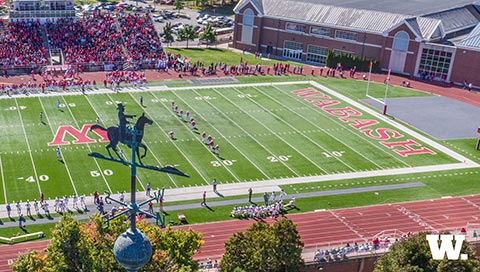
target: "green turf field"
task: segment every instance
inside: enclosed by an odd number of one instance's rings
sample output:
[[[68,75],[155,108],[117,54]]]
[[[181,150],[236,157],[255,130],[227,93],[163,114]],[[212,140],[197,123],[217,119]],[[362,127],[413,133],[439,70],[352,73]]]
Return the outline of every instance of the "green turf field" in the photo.
[[[118,125],[116,104],[121,101],[126,107],[126,113],[139,115],[143,112],[154,121],[153,125],[146,127],[144,141],[148,148],[148,154],[143,163],[154,165],[174,165],[191,177],[185,178],[147,170],[138,170],[138,190],[144,190],[146,183],[150,182],[154,188],[172,188],[209,184],[213,178],[225,183],[343,173],[457,163],[457,160],[401,130],[331,95],[327,100],[339,103],[321,108],[306,100],[303,92],[292,92],[314,86],[307,84],[290,84],[281,85],[261,85],[244,87],[226,86],[215,88],[201,88],[170,91],[126,92],[115,94],[74,95],[0,99],[0,108],[4,112],[0,116],[1,136],[3,144],[0,148],[1,187],[0,203],[37,198],[40,192],[51,198],[75,193],[88,195],[95,191],[129,191],[129,167],[87,156],[88,152],[99,152],[106,155],[105,144],[95,132],[86,133],[91,142],[74,144],[75,138],[66,133],[62,145],[50,144],[61,131],[61,127],[70,126],[79,131],[86,125],[94,124],[98,115],[102,126],[109,127]],[[376,124],[359,128],[351,127],[352,121],[342,120],[341,112],[327,109],[354,107],[362,115],[348,117],[354,119],[375,120]],[[401,147],[387,144],[411,140],[432,152],[402,156],[395,152]],[[195,119],[198,130],[191,130],[189,122],[183,121],[170,108],[171,100]],[[200,134],[204,131],[211,136],[220,147],[220,156],[216,156],[201,140]],[[62,150],[63,161],[58,160],[55,151],[58,145]],[[176,140],[171,140],[167,134],[171,130],[175,131]],[[126,155],[131,151],[120,144]],[[43,112],[43,124],[39,119],[39,112]],[[145,107],[139,104],[142,95]],[[57,98],[62,103],[57,110]]]

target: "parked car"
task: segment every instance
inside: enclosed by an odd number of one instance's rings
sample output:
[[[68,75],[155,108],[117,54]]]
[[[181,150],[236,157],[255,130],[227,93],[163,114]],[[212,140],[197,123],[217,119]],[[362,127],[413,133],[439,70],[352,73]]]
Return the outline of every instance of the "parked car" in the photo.
[[[191,19],[189,15],[184,13],[178,13],[178,17],[186,19]]]

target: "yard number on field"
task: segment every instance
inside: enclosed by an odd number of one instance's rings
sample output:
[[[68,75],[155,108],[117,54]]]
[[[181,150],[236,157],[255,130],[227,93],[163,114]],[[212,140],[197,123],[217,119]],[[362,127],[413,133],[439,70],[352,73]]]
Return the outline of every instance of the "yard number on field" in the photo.
[[[106,101],[106,103],[105,101],[106,105],[116,105],[121,103],[125,104],[125,102],[119,101]]]
[[[267,159],[271,162],[287,161],[293,156],[291,155],[280,155],[278,156],[268,156]]]
[[[168,102],[168,99],[164,98],[160,98],[156,99],[158,98],[154,98],[150,100],[154,103],[164,102]]]
[[[328,158],[333,157],[340,157],[344,155],[342,154],[346,152],[344,151],[334,151],[330,152],[322,152],[323,155]]]
[[[8,108],[6,109],[9,110],[16,111],[17,109],[17,107],[15,106],[11,106]],[[27,108],[26,106],[19,106],[18,109],[23,110]]]
[[[215,97],[207,96],[196,96],[195,99],[198,100],[208,100],[215,99]]]
[[[238,161],[236,160],[224,160],[220,161],[211,161],[211,165],[215,167],[218,167],[223,165],[227,166],[231,166],[232,165],[236,162]]]
[[[97,170],[93,170],[91,171],[90,172],[91,176],[94,177],[98,177],[102,174]],[[109,169],[105,169],[104,171],[103,169],[103,174],[107,176],[109,176],[113,175],[113,171]]]
[[[68,105],[68,107],[76,107],[76,104],[74,103],[67,103],[67,104],[61,103],[59,106],[62,108],[66,107]]]
[[[254,95],[250,94],[246,93],[248,94],[238,94],[236,95],[240,98],[247,98],[256,97]]]
[[[40,181],[47,181],[49,180],[49,176],[47,175],[41,175],[38,177]],[[31,176],[29,176],[29,177],[25,179],[28,182],[36,182],[36,181],[35,177]]]

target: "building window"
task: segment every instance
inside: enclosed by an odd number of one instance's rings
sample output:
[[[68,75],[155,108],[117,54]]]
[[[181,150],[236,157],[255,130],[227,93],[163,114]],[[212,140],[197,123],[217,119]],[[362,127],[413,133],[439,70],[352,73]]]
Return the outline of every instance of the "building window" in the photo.
[[[300,60],[301,60],[303,51],[303,45],[300,43],[295,42],[291,41],[284,41],[283,56],[283,57],[291,59]]]
[[[337,30],[335,32],[335,38],[339,39],[352,40],[356,41],[357,39],[357,33],[345,31]]]
[[[285,26],[285,29],[286,31],[299,32],[305,33],[305,25],[293,23],[287,22]]]
[[[246,9],[243,14],[243,19],[242,24],[243,22],[242,29],[241,42],[247,44],[252,44],[253,31],[254,15],[253,11],[250,9]]]
[[[311,27],[310,33],[313,35],[326,37],[330,37],[330,30],[329,28],[319,27]]]
[[[451,63],[452,53],[436,50],[423,48],[422,53],[418,70],[418,75],[423,78],[428,77],[436,78],[437,79],[446,80],[447,78]]]
[[[333,52],[335,55],[353,55],[353,52],[347,51],[336,49],[334,49]]]
[[[321,66],[325,66],[326,64],[326,60],[328,53],[328,48],[321,47],[312,45],[308,45],[307,50],[307,55],[306,60],[307,62],[311,62],[317,65]]]
[[[254,14],[252,10],[250,9],[246,9],[243,14],[243,25],[252,26],[253,26],[254,22]]]
[[[408,50],[409,40],[409,35],[405,31],[401,31],[397,33],[396,33],[394,37],[393,46],[393,50],[401,51],[405,52]]]

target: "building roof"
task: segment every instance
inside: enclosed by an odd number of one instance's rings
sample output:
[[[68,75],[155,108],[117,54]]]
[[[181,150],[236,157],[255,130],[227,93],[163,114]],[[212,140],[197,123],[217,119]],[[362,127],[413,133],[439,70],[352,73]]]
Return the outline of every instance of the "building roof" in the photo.
[[[315,0],[241,0],[234,10],[237,11],[250,2],[258,10],[261,15],[267,16],[280,17],[286,19],[306,21],[327,25],[337,26],[355,29],[361,31],[366,31],[382,33],[412,17],[412,16],[380,11],[341,7],[328,5],[318,4],[323,1]],[[431,34],[429,31],[434,31],[433,25],[438,26],[440,21],[436,19],[423,19],[417,21],[414,29],[419,37],[428,38]]]
[[[404,0],[400,1],[396,0],[382,0],[378,1],[364,0],[297,0],[294,2],[308,2],[316,4],[330,5],[340,7],[353,8],[395,13],[400,14],[418,16],[437,12],[471,4],[476,1],[474,0]]]
[[[469,34],[466,38],[456,44],[456,45],[465,47],[469,47],[473,48],[480,49],[480,22]]]
[[[473,6],[469,5],[467,6],[459,7],[427,15],[423,15],[423,17],[431,18],[441,20],[445,33],[449,33],[454,32],[467,27],[472,27],[476,25],[480,20],[480,15],[477,10],[473,8]]]
[[[440,37],[440,33],[437,29],[441,26],[444,35],[456,31],[473,26],[480,21],[480,11],[476,5],[472,4],[472,0],[424,0],[420,1],[414,0],[381,0],[381,2],[368,0],[241,0],[234,10],[237,12],[248,3],[252,3],[261,16],[281,17],[285,20],[297,20],[354,29],[358,31],[365,31],[383,33],[405,21],[419,38],[427,40]]]
[[[422,17],[414,17],[406,19],[406,22],[411,26],[412,30],[418,34],[421,37],[425,39],[430,39],[435,32],[438,28],[441,23],[441,21],[437,19],[434,19]]]

